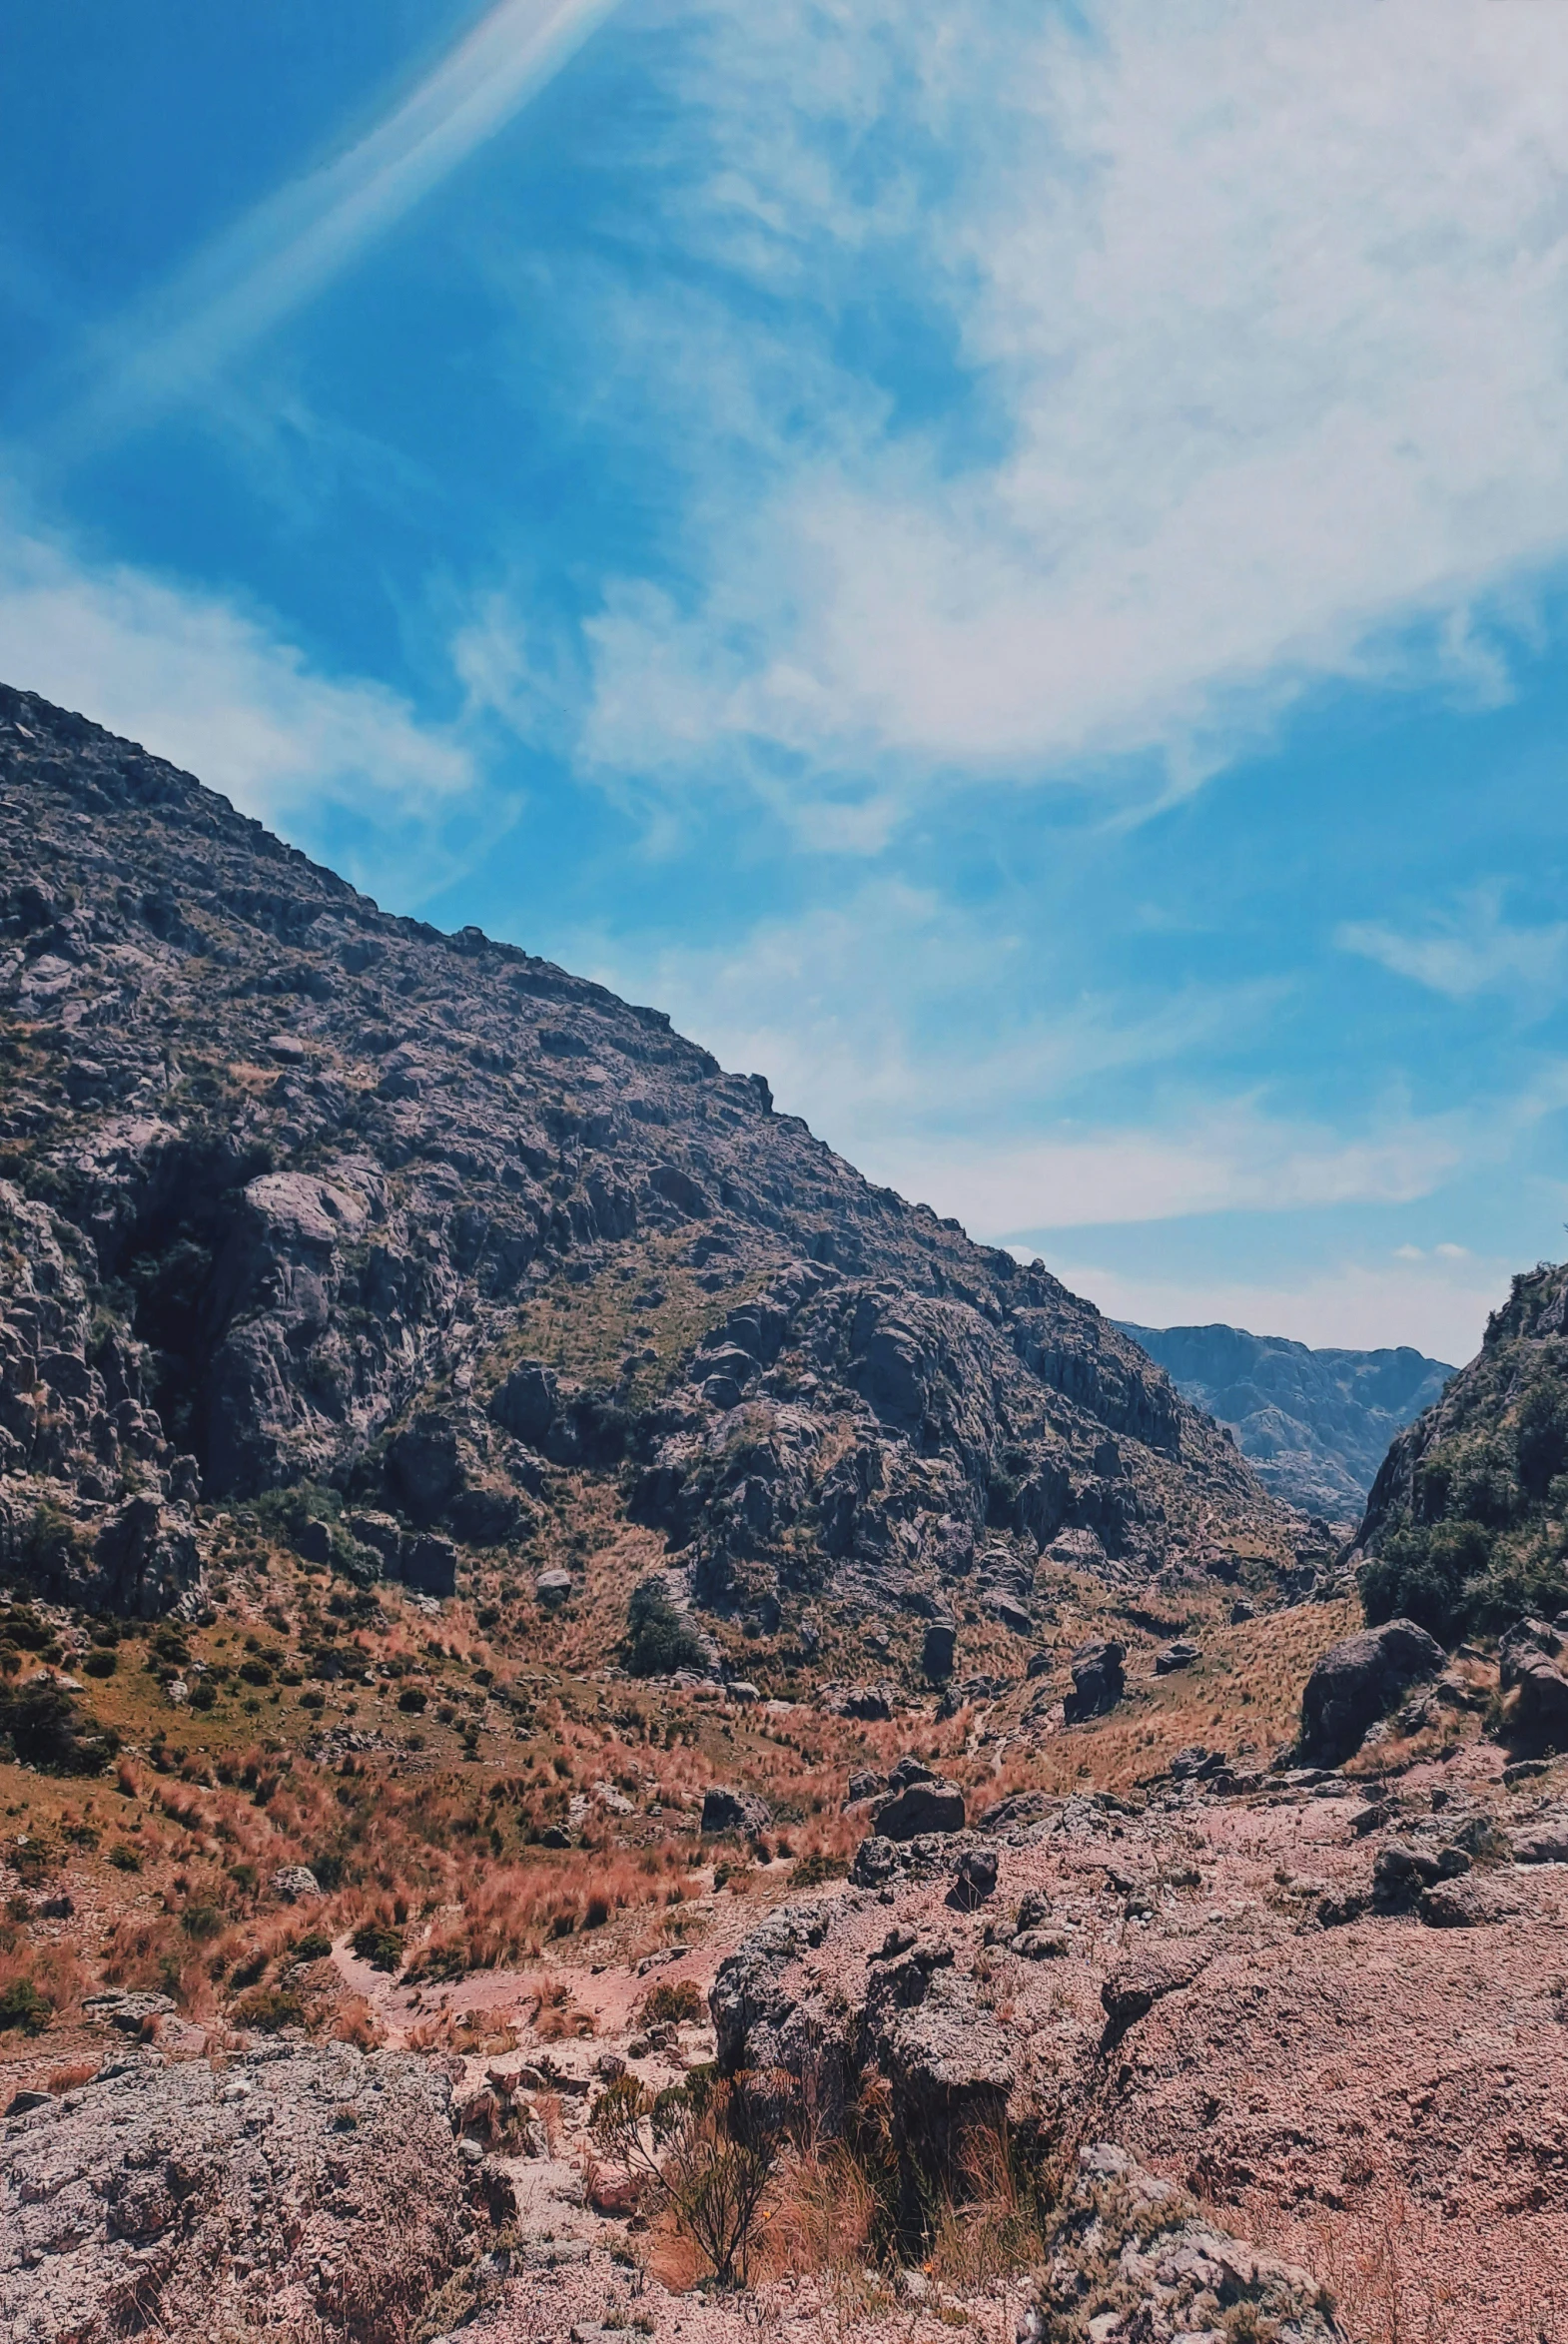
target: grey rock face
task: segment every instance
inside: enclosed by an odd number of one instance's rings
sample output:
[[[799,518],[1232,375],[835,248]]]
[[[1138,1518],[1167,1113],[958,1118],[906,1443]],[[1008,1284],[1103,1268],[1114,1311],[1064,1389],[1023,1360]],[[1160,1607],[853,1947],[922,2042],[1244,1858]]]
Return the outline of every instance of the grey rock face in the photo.
[[[1568,1749],[1568,1676],[1542,1653],[1521,1660],[1514,1668],[1512,1686],[1504,1706],[1503,1730],[1514,1749],[1527,1755]]]
[[[242,2327],[347,2340],[382,2331],[410,2286],[432,2292],[456,2265],[473,2225],[442,2074],[427,2061],[335,2045],[262,2052],[220,2067],[132,2055],[88,2084],[10,2119],[0,2137],[0,2331],[46,2344],[103,2344],[152,2319],[169,2335],[215,2335]]]
[[[728,1075],[660,1017],[513,948],[392,917],[166,764],[29,695],[0,689],[0,1009],[30,1041],[0,1100],[0,1137],[26,1158],[28,1186],[0,1182],[0,1235],[15,1266],[0,1301],[0,1476],[14,1555],[43,1499],[66,1510],[90,1553],[130,1488],[165,1509],[163,1559],[131,1565],[131,1603],[178,1601],[177,1515],[196,1494],[241,1498],[307,1480],[332,1484],[388,1574],[439,1595],[461,1578],[464,1547],[512,1543],[559,1473],[615,1476],[615,1502],[665,1537],[696,1602],[775,1635],[829,1599],[849,1617],[950,1619],[966,1579],[993,1614],[1026,1628],[1034,1564],[1052,1544],[1131,1585],[1212,1537],[1244,1533],[1285,1558],[1293,1527],[1223,1438],[1124,1334],[1050,1276],[858,1176],[748,1077]],[[573,1375],[517,1350],[521,1316],[547,1288],[597,1332],[561,1354],[589,1362]]]
[[[1356,1752],[1368,1728],[1397,1704],[1412,1686],[1441,1674],[1445,1656],[1435,1640],[1411,1620],[1395,1620],[1359,1632],[1334,1646],[1313,1669],[1302,1695],[1301,1755],[1310,1763],[1335,1766]]]

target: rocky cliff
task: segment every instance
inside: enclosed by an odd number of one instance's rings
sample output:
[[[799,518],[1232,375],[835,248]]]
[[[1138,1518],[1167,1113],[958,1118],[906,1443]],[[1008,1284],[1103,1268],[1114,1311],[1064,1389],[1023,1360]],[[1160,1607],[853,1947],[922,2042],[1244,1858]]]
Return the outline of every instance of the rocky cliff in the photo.
[[[1391,1440],[1413,1417],[1436,1401],[1454,1369],[1407,1346],[1374,1350],[1316,1349],[1282,1337],[1262,1337],[1222,1324],[1158,1329],[1118,1322],[1171,1376],[1182,1396],[1230,1428],[1262,1483],[1286,1502],[1330,1518],[1357,1518]]]
[[[1447,1642],[1470,1630],[1495,1630],[1531,1612],[1555,1613],[1568,1603],[1568,1267],[1541,1265],[1514,1278],[1508,1300],[1490,1316],[1479,1356],[1451,1380],[1439,1400],[1394,1440],[1373,1484],[1355,1541],[1366,1561],[1362,1584],[1369,1618],[1376,1622],[1404,1612]]]
[[[856,1615],[946,1615],[956,1594],[1027,1631],[1041,1558],[1137,1583],[1171,1563],[1289,1560],[1306,1527],[1261,1489],[1231,1443],[1127,1336],[1045,1270],[970,1241],[958,1224],[867,1182],[772,1101],[763,1077],[727,1073],[665,1019],[512,947],[392,917],[165,762],[29,695],[0,690],[0,1213],[6,1265],[0,1304],[0,1563],[56,1596],[153,1614],[194,1589],[201,1569],[199,1501],[295,1493],[279,1514],[305,1553],[444,1592],[476,1548],[539,1558],[535,1526],[570,1483],[668,1540],[674,1593],[770,1636],[824,1602]]]

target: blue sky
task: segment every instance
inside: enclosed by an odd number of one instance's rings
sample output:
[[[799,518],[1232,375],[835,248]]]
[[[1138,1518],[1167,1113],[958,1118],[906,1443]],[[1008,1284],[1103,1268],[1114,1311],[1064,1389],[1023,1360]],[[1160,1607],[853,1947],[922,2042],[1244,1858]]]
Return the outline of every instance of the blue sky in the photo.
[[[1459,0],[1308,0],[1286,13],[1202,0],[1056,7],[1014,0],[507,0],[493,9],[399,0],[218,12],[188,0],[59,0],[0,19],[0,671],[171,754],[397,909],[482,926],[660,1005],[869,1172],[1050,1263],[1117,1313],[1468,1355],[1511,1269],[1561,1252],[1567,1202],[1568,54],[1553,10]]]

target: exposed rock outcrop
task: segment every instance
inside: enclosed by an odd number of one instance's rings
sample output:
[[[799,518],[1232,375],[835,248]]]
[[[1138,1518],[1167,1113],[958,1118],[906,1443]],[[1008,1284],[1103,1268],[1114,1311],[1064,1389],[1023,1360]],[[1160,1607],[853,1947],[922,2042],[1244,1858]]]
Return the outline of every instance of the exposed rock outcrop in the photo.
[[[1396,1705],[1413,1685],[1438,1675],[1444,1664],[1443,1650],[1430,1635],[1410,1620],[1396,1619],[1354,1634],[1330,1649],[1313,1669],[1302,1695],[1301,1755],[1311,1764],[1338,1765],[1359,1748],[1367,1729]]]
[[[407,2301],[432,2293],[474,2249],[468,2178],[449,2122],[449,2083],[431,2062],[338,2045],[264,2050],[219,2065],[134,2054],[58,2098],[46,2094],[6,2123],[0,2146],[0,2329],[40,2344],[104,2344],[135,2329],[189,2336],[242,2332],[310,2333],[334,2340],[391,2336]]]

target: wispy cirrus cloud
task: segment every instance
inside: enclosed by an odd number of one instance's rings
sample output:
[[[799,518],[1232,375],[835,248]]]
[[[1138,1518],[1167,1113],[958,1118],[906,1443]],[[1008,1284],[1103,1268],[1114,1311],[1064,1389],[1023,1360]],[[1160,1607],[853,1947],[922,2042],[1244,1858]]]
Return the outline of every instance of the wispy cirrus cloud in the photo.
[[[106,363],[97,386],[60,420],[56,444],[71,453],[140,422],[206,387],[225,365],[315,296],[510,121],[616,7],[620,0],[499,0],[375,127],[325,164],[293,181],[205,249],[144,313],[124,321],[105,340]]]
[[[1084,14],[992,0],[786,0],[766,11],[723,0],[686,20],[663,69],[672,100],[653,214],[627,229],[637,260],[596,318],[596,348],[617,334],[639,420],[682,485],[659,575],[609,567],[580,639],[577,760],[612,788],[629,772],[673,795],[702,783],[836,809],[842,844],[883,843],[902,808],[985,781],[1084,779],[1149,800],[1189,789],[1323,680],[1440,684],[1473,703],[1510,689],[1488,597],[1568,552],[1568,52],[1543,12],[1449,0],[1323,0],[1281,15],[1222,0],[1176,12],[1154,0],[1109,0]]]
[[[1470,891],[1457,906],[1410,931],[1380,922],[1344,923],[1336,930],[1334,941],[1341,950],[1372,960],[1394,973],[1456,1002],[1489,994],[1505,994],[1545,1003],[1561,998],[1568,976],[1568,922],[1527,925],[1509,922],[1505,915],[1505,889],[1496,884]]]

